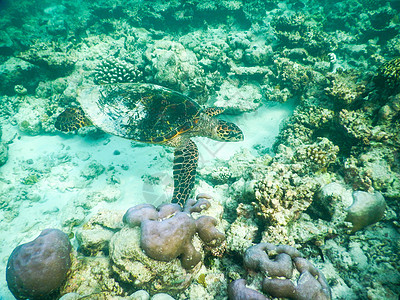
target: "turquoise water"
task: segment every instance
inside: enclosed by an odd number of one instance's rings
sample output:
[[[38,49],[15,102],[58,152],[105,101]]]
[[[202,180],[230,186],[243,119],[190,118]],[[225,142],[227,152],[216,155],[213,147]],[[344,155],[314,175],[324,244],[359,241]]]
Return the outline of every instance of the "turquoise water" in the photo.
[[[137,293],[149,293],[146,298],[163,292],[176,299],[228,299],[227,286],[238,278],[246,279],[248,287],[274,299],[261,285],[268,272],[250,271],[243,264],[244,250],[260,242],[289,245],[295,248],[325,277],[333,299],[398,299],[400,294],[400,227],[399,223],[400,175],[400,61],[400,6],[397,1],[373,0],[337,1],[333,2],[297,0],[277,1],[135,1],[0,1],[0,236],[0,299],[14,299],[6,280],[6,265],[14,248],[35,239],[46,227],[60,229],[67,235],[72,246],[72,266],[48,298],[79,299],[141,299]],[[171,201],[174,190],[174,146],[182,148],[190,137],[197,145],[199,160],[193,188],[188,189],[190,198],[203,193],[210,195],[211,207],[200,214],[216,218],[217,229],[227,238],[221,245],[207,246],[199,229],[188,238],[201,255],[200,262],[192,269],[183,269],[180,260],[187,248],[166,262],[141,257],[140,230],[123,224],[122,217],[129,207],[145,203],[157,206]],[[198,110],[199,120],[175,108],[165,113],[159,95],[146,96],[142,103],[155,103],[152,109],[133,107],[130,97],[122,97],[111,106],[102,100],[82,98],[92,86],[110,86],[114,91],[131,83],[142,83],[159,85],[189,97],[203,108],[223,107],[224,113],[208,119]],[[164,144],[143,143],[118,136],[110,127],[127,128],[143,115],[152,117],[149,128],[160,119],[164,121],[158,132],[148,132],[159,139],[169,133],[189,130]],[[63,111],[82,106],[88,119],[82,128],[65,133],[55,127]],[[218,119],[233,122],[243,131],[244,141],[232,142],[212,139]],[[291,278],[300,297],[315,290],[296,281],[306,274],[298,267]],[[169,235],[162,224],[176,215],[158,218],[161,236]],[[166,247],[179,243],[177,235],[171,235]],[[176,220],[175,228],[189,228]],[[91,116],[91,104],[100,117]],[[191,213],[191,225],[199,214]],[[126,257],[117,256],[125,251]]]

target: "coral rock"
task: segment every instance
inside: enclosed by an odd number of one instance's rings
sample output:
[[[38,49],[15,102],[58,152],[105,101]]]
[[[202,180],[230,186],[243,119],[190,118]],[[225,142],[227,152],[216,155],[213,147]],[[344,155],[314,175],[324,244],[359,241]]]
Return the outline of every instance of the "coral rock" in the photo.
[[[348,208],[348,212],[346,220],[353,224],[352,232],[357,231],[367,226],[375,223],[382,219],[384,215],[386,207],[386,203],[384,198],[381,193],[377,192],[373,194],[361,191],[357,191],[353,193],[353,204]]]

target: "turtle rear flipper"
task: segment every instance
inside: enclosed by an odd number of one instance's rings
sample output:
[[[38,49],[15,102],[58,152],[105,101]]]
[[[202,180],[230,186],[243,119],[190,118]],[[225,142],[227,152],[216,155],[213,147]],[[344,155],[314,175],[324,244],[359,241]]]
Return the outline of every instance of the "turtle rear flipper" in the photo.
[[[174,189],[172,201],[174,203],[179,203],[182,207],[190,195],[190,193],[194,186],[196,171],[198,163],[198,156],[199,158],[198,150],[196,144],[192,140],[188,140],[188,142],[183,146],[175,148],[174,157],[173,175],[174,179]]]
[[[61,131],[66,132],[74,131],[82,127],[92,125],[91,121],[87,118],[86,118],[84,113],[82,109],[80,108],[68,108],[58,116],[55,122],[55,128]]]

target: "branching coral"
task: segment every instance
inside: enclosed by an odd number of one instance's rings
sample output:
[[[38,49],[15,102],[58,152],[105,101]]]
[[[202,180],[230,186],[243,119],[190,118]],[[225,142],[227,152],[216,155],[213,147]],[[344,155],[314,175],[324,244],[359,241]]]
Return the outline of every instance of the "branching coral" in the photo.
[[[279,58],[274,61],[275,70],[276,76],[282,86],[287,87],[293,93],[298,93],[303,91],[310,82],[312,82],[313,74],[310,68],[303,66],[303,65],[285,58]]]
[[[303,105],[295,110],[293,114],[285,123],[284,127],[279,134],[278,138],[274,146],[276,148],[281,144],[292,147],[297,147],[303,144],[308,144],[313,141],[313,138],[315,131],[325,127],[334,119],[334,111],[329,109],[312,105]]]
[[[372,126],[372,120],[366,116],[362,111],[349,111],[344,109],[339,112],[339,121],[338,119],[339,126],[343,128],[348,136],[353,138],[359,142],[363,144],[368,145],[373,141],[383,141],[387,140],[392,136],[387,132],[383,129],[378,126]]]
[[[370,170],[361,169],[358,160],[353,156],[351,156],[345,160],[343,164],[343,169],[345,176],[345,181],[351,184],[355,190],[359,189],[365,191],[372,190],[372,178],[371,180],[372,175]]]
[[[331,73],[326,76],[329,80],[329,86],[325,88],[326,94],[332,99],[337,107],[346,107],[350,105],[360,98],[365,89],[365,85],[361,83],[357,83],[356,78],[360,75],[353,72],[340,72],[336,73]]]
[[[305,210],[311,204],[314,193],[318,187],[318,183],[311,177],[306,176],[302,177],[291,171],[289,165],[277,164],[272,165],[278,168],[278,172],[273,172],[266,174],[265,178],[255,184],[255,197],[257,201],[256,205],[262,216],[272,225],[285,225],[299,217],[301,212]]]
[[[326,138],[321,138],[315,143],[302,146],[296,150],[295,157],[296,161],[303,161],[307,164],[314,170],[325,170],[328,166],[336,161],[337,154],[339,151],[339,147],[335,145],[329,140]]]
[[[95,73],[95,84],[120,83],[126,83],[133,82],[137,81],[141,74],[141,73],[136,67],[136,66],[123,60],[112,57],[108,57],[96,68]]]

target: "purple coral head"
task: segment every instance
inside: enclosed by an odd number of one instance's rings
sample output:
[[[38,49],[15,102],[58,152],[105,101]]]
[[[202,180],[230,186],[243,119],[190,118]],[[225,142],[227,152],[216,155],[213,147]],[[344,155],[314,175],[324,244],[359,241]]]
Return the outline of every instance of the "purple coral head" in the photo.
[[[208,246],[212,247],[216,247],[220,246],[225,239],[225,235],[221,232],[215,227],[217,225],[217,221],[215,218],[208,216],[202,216],[197,219],[196,220],[196,224],[197,232],[201,240]]]
[[[200,212],[209,208],[211,205],[209,201],[206,199],[211,199],[211,197],[206,194],[199,194],[196,198],[196,200],[192,199],[188,199],[185,204],[183,211],[184,211],[190,214],[194,212]]]
[[[283,245],[276,246],[272,244],[268,243],[261,243],[251,247],[246,250],[244,257],[244,264],[246,268],[256,272],[260,271],[264,273],[269,276],[283,276],[287,278],[291,277],[293,272],[294,266],[293,267],[292,257],[297,257],[301,254],[294,248],[289,246]]]
[[[294,259],[295,264],[296,268],[301,274],[297,282],[297,289],[298,294],[302,295],[303,299],[316,299],[327,300],[331,299],[331,291],[326,279],[323,273],[316,268],[307,260],[303,258],[299,257]]]
[[[123,222],[129,226],[132,227],[139,226],[143,220],[156,220],[158,217],[158,213],[156,209],[153,205],[147,204],[142,204],[129,208],[123,217]]]
[[[181,245],[185,244],[191,241],[191,237],[195,234],[195,225],[192,219],[186,214],[181,212],[174,215],[174,217],[166,219],[162,221],[144,220],[141,227],[141,246],[148,256],[154,259],[164,261],[169,261],[179,256],[182,252]]]
[[[262,286],[262,291],[276,298],[286,298],[298,300],[309,300],[311,299],[326,300],[331,300],[331,292],[324,275],[307,260],[301,257],[301,253],[293,247],[286,245],[280,245],[276,246],[269,243],[261,243],[247,249],[244,256],[244,264],[246,268],[256,272],[260,271],[268,277],[264,278]],[[298,272],[299,270],[300,276],[296,284],[291,280],[294,268],[295,266]],[[269,278],[269,277],[285,277],[283,278]]]
[[[296,268],[300,272],[300,276],[298,279],[296,284],[291,280],[291,276],[285,279],[269,278],[265,278],[263,281],[262,288],[264,292],[274,297],[281,298],[287,298],[297,300],[307,300],[311,299],[326,300],[331,300],[331,292],[324,275],[307,260],[301,257],[292,255],[291,258]],[[293,247],[285,246],[284,250],[288,250],[289,253],[296,254]]]
[[[272,296],[273,297],[282,298],[297,299],[298,295],[296,291],[296,287],[290,279],[278,279],[274,278],[270,279],[266,278],[263,281],[262,288],[264,292]]]
[[[158,219],[160,220],[170,217],[176,213],[181,211],[181,207],[179,204],[175,203],[171,203],[167,204],[162,204],[157,208],[158,212]]]
[[[229,300],[268,300],[268,298],[261,293],[255,290],[246,287],[246,280],[244,279],[239,279],[232,281],[228,286],[228,296]]]
[[[14,249],[8,260],[6,274],[7,283],[10,290],[17,299],[44,299],[48,296],[57,291],[66,278],[71,262],[70,256],[71,246],[67,235],[58,229],[44,229],[41,233],[35,240],[19,246]]]
[[[204,197],[196,201],[190,199],[186,202],[184,212],[178,204],[163,204],[156,208],[149,204],[138,205],[128,209],[123,218],[124,223],[131,227],[141,226],[141,235],[140,244],[146,255],[153,259],[163,261],[170,261],[180,256],[182,266],[186,269],[190,269],[197,265],[201,260],[201,253],[196,250],[192,243],[192,240],[197,231],[200,238],[206,246],[213,247],[220,246],[226,236],[215,228],[217,222],[213,217],[203,216],[196,220],[191,215],[192,212],[199,212],[209,207],[210,203]]]

